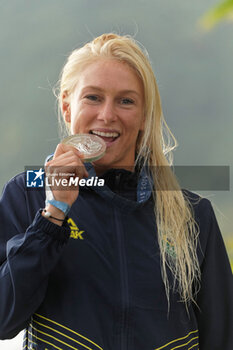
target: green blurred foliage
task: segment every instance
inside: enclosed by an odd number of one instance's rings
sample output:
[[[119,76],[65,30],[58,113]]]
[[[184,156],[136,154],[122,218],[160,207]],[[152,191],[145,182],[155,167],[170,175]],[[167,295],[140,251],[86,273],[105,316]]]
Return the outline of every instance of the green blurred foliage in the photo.
[[[225,239],[226,246],[228,254],[230,259],[232,271],[233,271],[233,238],[228,237],[230,238]]]
[[[207,13],[206,12],[202,18],[201,17],[200,23],[202,27],[208,30],[212,28],[221,21],[225,19],[229,19],[233,20],[233,0],[225,0],[219,4],[215,7],[210,9]]]
[[[233,20],[233,0],[225,0],[205,13],[204,16],[201,17],[200,22],[201,25],[204,29],[209,30],[213,28],[215,26],[221,21],[226,19]],[[225,238],[226,247],[228,252],[231,264],[232,270],[233,272],[233,238],[227,237],[229,238]]]

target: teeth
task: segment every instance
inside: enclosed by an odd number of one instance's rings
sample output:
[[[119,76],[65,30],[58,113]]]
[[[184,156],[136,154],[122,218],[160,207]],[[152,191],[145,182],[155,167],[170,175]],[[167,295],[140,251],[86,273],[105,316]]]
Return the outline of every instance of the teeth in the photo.
[[[92,130],[91,132],[94,134],[99,135],[97,136],[110,137],[118,137],[119,135],[119,133],[115,132],[108,132],[96,131]]]

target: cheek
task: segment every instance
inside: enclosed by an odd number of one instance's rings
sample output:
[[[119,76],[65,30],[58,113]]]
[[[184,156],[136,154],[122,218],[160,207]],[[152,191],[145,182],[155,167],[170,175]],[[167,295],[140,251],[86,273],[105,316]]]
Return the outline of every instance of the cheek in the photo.
[[[138,118],[138,116],[135,116],[135,117],[131,122],[130,124],[129,122],[127,127],[129,131],[130,135],[130,137],[135,138],[137,138],[139,131],[140,133],[142,123],[141,118]]]
[[[80,133],[79,132],[79,131],[81,127],[81,123],[80,123],[81,121],[79,117],[77,116],[73,116],[71,119],[71,130],[72,134]]]
[[[71,132],[74,133],[78,133],[80,132],[82,128],[85,123],[85,112],[82,107],[83,106],[75,106],[75,108],[71,109]]]

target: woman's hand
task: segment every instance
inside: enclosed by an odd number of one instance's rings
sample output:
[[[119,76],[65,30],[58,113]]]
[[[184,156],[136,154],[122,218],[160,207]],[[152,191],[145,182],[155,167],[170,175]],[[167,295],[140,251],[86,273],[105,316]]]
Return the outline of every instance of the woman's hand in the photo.
[[[50,184],[51,184],[50,188],[53,194],[54,200],[65,202],[70,206],[74,203],[78,196],[79,192],[79,186],[75,184],[69,185],[69,181],[71,177],[75,180],[75,176],[79,178],[79,180],[85,177],[88,177],[88,173],[82,161],[82,156],[79,151],[75,148],[69,145],[62,144],[58,144],[54,155],[52,160],[46,163],[45,168],[46,175]],[[64,181],[68,181],[68,186],[64,186]]]

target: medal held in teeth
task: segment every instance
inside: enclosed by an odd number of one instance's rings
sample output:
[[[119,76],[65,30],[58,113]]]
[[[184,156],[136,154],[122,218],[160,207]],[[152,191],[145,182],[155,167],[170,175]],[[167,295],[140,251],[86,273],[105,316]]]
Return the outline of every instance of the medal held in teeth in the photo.
[[[82,160],[85,162],[92,162],[97,160],[101,158],[105,153],[106,149],[106,145],[104,141],[99,137],[97,135],[91,134],[76,134],[67,137],[62,140],[61,143],[65,144],[70,145],[76,148],[84,157]]]

